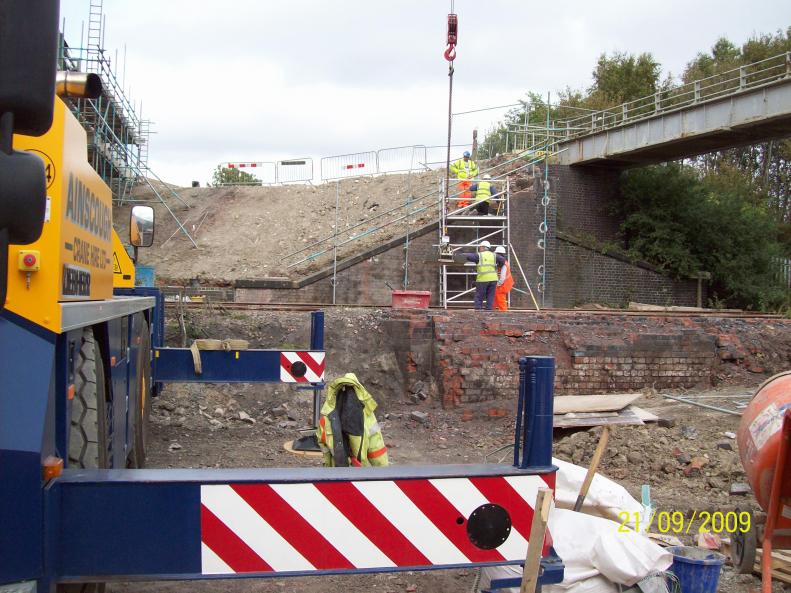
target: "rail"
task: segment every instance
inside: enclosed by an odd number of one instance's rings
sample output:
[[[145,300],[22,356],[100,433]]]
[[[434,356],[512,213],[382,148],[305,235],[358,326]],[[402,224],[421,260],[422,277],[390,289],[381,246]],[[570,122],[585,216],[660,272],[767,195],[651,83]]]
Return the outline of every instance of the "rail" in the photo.
[[[565,132],[562,142],[627,124],[633,123],[662,114],[709,102],[746,91],[767,86],[785,79],[791,78],[791,51],[711,76],[670,88],[660,90],[650,95],[609,108],[593,112],[560,122]]]

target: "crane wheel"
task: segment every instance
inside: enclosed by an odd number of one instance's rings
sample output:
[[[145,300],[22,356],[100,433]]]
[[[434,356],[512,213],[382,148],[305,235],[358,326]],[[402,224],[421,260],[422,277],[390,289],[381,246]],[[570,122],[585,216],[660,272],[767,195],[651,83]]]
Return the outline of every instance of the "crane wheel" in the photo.
[[[70,467],[89,469],[100,469],[109,467],[109,449],[111,440],[109,433],[107,394],[104,369],[100,348],[96,341],[92,328],[85,328],[75,358],[74,386],[75,394],[71,404],[71,414],[68,457]]]
[[[134,409],[134,424],[133,429],[134,441],[130,449],[129,468],[144,468],[148,438],[150,413],[152,405],[151,396],[152,391],[151,372],[151,340],[148,323],[144,320],[138,335],[140,339],[137,360],[137,380],[135,384],[135,396],[132,402]]]

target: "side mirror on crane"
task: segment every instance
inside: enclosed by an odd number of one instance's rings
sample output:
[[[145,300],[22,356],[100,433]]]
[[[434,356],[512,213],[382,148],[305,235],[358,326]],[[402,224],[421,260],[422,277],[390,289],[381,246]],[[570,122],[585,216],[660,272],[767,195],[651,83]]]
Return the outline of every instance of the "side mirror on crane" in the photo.
[[[150,206],[145,206],[137,205],[132,208],[130,215],[130,244],[134,247],[150,247],[153,243],[155,223],[154,222],[154,209]]]

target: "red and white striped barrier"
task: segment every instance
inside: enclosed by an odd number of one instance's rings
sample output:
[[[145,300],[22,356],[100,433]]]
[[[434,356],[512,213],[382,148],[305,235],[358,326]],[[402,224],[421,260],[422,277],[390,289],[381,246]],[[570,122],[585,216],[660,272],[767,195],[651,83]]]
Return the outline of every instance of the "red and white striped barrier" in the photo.
[[[524,561],[537,490],[548,486],[554,489],[555,477],[554,473],[542,475],[521,475],[485,477],[294,483],[201,485],[201,524],[202,574],[213,575],[244,573],[300,572],[377,569],[381,570],[494,563],[515,563]],[[468,533],[468,519],[475,510],[486,504],[501,505],[508,513],[512,524],[503,543],[494,549],[483,549],[473,544]]]
[[[280,378],[281,382],[290,383],[318,383],[324,381],[325,365],[325,352],[294,351],[292,352],[281,352],[280,361]]]
[[[225,168],[233,169],[234,168],[258,168],[263,167],[266,165],[273,165],[273,163],[257,162],[239,162],[235,163],[226,163]]]

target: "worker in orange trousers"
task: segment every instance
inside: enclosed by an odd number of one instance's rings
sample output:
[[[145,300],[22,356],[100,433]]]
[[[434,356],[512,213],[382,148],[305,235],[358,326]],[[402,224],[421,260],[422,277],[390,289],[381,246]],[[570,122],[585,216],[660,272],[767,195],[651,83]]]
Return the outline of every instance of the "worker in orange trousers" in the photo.
[[[511,272],[509,263],[506,259],[498,271],[498,282],[495,290],[494,309],[504,311],[508,311],[508,296],[514,285],[514,281]],[[505,257],[506,251],[505,246],[498,246],[495,250],[495,255],[499,254]]]

